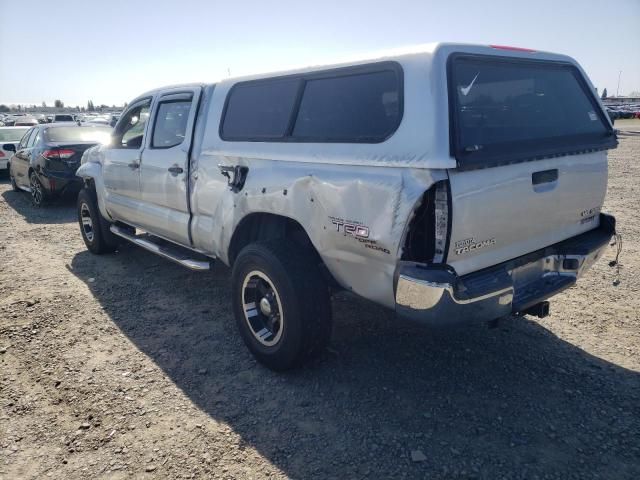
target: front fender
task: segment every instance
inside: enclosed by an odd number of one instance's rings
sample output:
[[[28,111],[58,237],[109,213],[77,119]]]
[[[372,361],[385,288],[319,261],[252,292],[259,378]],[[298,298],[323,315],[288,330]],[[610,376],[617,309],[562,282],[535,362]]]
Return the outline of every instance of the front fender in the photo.
[[[100,212],[105,219],[113,220],[106,209],[105,200],[105,190],[103,176],[102,163],[94,162],[89,161],[81,165],[76,172],[76,176],[83,178],[85,186],[90,179],[93,182]]]

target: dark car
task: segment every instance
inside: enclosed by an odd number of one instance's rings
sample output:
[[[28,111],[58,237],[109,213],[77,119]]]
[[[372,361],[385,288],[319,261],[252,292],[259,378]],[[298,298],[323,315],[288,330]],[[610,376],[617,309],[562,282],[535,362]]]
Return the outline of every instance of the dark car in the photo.
[[[12,186],[14,190],[24,190],[31,193],[33,202],[38,207],[50,198],[65,193],[77,193],[82,186],[81,179],[75,175],[84,151],[95,145],[108,142],[112,131],[110,127],[93,126],[89,127],[64,124],[42,124],[29,129],[22,138],[17,147],[12,144],[4,144],[2,149],[14,152],[10,160],[9,171]]]
[[[74,115],[70,114],[55,114],[52,119],[52,123],[65,122],[73,122],[76,120],[75,119]]]

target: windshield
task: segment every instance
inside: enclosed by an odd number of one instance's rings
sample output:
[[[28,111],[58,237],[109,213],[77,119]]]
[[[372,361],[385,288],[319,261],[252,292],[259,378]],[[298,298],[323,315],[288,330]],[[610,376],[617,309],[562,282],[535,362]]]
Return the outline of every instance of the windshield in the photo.
[[[46,141],[51,142],[82,142],[109,143],[111,137],[112,129],[107,127],[59,127],[55,128],[47,128],[44,133]]]
[[[73,121],[73,117],[70,115],[56,115],[55,118],[56,121]]]
[[[459,162],[468,163],[491,161],[500,157],[517,160],[523,157],[562,153],[578,149],[605,146],[612,137],[611,128],[593,95],[577,69],[571,65],[547,62],[507,59],[485,56],[461,56],[453,58],[450,73],[451,87],[453,98],[456,157]]]
[[[19,142],[22,137],[26,132],[30,128],[0,128],[0,143],[5,142],[3,143],[14,142]]]

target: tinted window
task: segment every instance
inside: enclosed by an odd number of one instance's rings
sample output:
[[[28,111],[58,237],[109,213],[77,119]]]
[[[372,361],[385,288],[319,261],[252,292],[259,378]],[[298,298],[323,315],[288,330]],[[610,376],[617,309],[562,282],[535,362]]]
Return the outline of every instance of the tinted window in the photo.
[[[74,121],[72,115],[55,115],[55,121],[62,122],[70,121]]]
[[[167,148],[179,145],[184,141],[189,114],[192,102],[189,98],[188,100],[171,101],[161,102],[158,107],[154,129],[152,140],[152,147],[159,148]]]
[[[238,84],[232,88],[228,98],[221,134],[223,139],[260,139],[281,138],[286,134],[300,81],[299,79],[289,79],[285,80],[273,80]]]
[[[382,140],[394,131],[397,126],[400,114],[399,81],[395,71],[382,71],[356,75],[328,78],[312,79],[306,83],[294,129],[293,136],[300,139],[328,141],[349,141]]]
[[[85,142],[108,143],[110,139],[112,131],[111,127],[82,127],[67,126],[63,127],[54,127],[46,128],[44,134],[45,140],[48,142]]]
[[[114,142],[113,146],[116,148],[128,148],[137,149],[142,146],[145,127],[149,117],[149,112],[151,103],[151,99],[147,99],[131,107],[122,117],[116,126],[114,134]]]
[[[459,161],[473,162],[490,160],[504,156],[515,159],[547,152],[553,153],[563,149],[573,149],[609,141],[611,129],[604,119],[597,103],[577,70],[570,65],[525,61],[510,61],[487,57],[460,57],[453,60],[451,85],[453,101],[456,142],[456,156]]]

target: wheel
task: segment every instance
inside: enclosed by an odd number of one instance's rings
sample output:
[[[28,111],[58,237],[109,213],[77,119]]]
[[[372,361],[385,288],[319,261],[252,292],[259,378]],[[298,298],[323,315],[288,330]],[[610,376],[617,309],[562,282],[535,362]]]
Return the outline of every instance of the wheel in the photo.
[[[276,371],[282,371],[297,367],[324,349],[330,340],[332,323],[329,289],[318,268],[315,254],[304,249],[290,241],[280,239],[250,244],[241,251],[234,263],[232,277],[232,294],[235,319],[245,344],[260,363]]]
[[[30,187],[32,202],[34,206],[39,207],[44,206],[47,200],[47,195],[43,186],[37,176],[36,171],[31,171],[29,177],[30,183]]]
[[[110,223],[100,214],[96,196],[94,190],[83,189],[79,192],[77,201],[78,219],[83,240],[88,250],[95,254],[101,254],[114,252],[117,249],[118,243],[117,237],[110,231]]]

